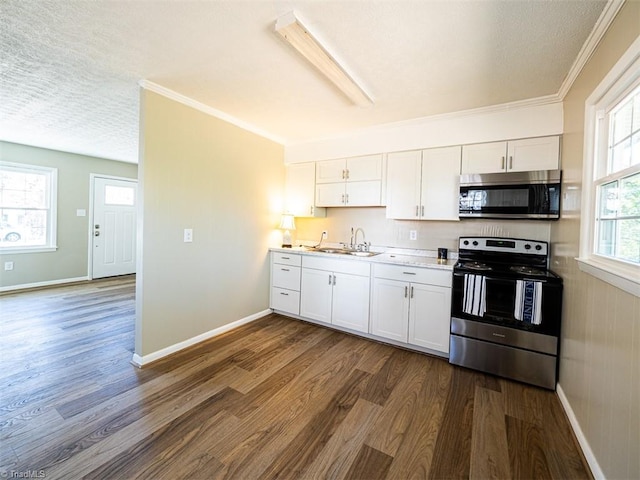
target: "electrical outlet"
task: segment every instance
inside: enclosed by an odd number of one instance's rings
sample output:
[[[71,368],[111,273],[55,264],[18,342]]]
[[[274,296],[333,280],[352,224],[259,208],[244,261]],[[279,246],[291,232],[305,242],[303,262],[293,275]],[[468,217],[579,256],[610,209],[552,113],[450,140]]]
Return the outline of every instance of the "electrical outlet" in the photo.
[[[183,240],[186,244],[187,243],[193,242],[193,230],[191,229],[184,229],[184,235]]]
[[[417,240],[417,231],[415,230],[410,230],[409,235],[409,239],[412,240]]]
[[[8,261],[4,263],[4,269],[5,271],[9,271],[13,270],[14,266],[14,262],[12,261]]]
[[[325,240],[328,238],[328,232],[327,230],[323,230],[322,233],[322,239]]]

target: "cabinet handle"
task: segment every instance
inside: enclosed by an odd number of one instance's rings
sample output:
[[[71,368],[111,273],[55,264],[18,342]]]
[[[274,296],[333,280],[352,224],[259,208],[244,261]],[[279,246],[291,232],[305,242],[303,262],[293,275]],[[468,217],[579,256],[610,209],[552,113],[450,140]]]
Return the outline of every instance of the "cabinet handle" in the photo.
[[[410,298],[414,298],[414,288],[412,285],[410,290],[411,294],[410,292]]]
[[[342,194],[341,197],[341,203],[344,204],[345,204],[345,194]]]
[[[349,179],[350,175],[349,169],[346,169],[346,179]]]
[[[289,269],[281,268],[281,271],[289,272],[291,270]]]
[[[404,297],[407,298],[408,294],[408,288],[406,285],[404,289],[405,290]]]
[[[328,284],[331,285],[332,283],[332,276],[333,275],[329,274],[329,280]]]
[[[509,170],[513,169],[513,158],[511,155],[509,158]]]
[[[337,276],[333,275],[333,284],[335,287],[336,283],[336,277]]]
[[[289,294],[284,292],[280,292],[281,295],[288,296]]]
[[[501,169],[504,170],[505,168],[505,156],[502,156],[501,159]]]
[[[414,272],[409,272],[403,271],[403,274],[410,275],[416,275],[416,273]]]
[[[309,211],[311,216],[315,215],[314,214],[313,209],[315,207],[311,206],[310,207]]]
[[[284,260],[289,260],[290,258],[291,257],[287,257],[281,256],[281,259]]]
[[[425,205],[421,206],[421,216],[424,217],[424,206]]]
[[[419,217],[419,205],[416,205],[416,211],[415,216],[418,217]]]
[[[342,171],[342,179],[346,179],[346,171],[344,168]]]
[[[345,197],[346,199],[345,204],[348,204],[349,202],[349,194],[346,194]]]

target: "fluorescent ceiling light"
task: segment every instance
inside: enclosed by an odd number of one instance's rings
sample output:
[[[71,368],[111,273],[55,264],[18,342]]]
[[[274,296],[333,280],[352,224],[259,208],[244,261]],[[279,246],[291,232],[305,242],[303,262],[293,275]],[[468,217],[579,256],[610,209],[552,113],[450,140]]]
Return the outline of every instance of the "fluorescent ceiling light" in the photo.
[[[349,98],[358,106],[367,107],[372,105],[373,101],[367,94],[349,75],[326,50],[300,21],[292,11],[276,19],[275,31],[279,34],[331,81]]]

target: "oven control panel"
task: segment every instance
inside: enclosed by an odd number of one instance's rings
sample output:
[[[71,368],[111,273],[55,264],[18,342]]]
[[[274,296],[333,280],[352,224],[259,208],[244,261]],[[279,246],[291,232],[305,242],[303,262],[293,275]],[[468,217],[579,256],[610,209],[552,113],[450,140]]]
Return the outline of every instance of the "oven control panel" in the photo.
[[[459,249],[468,250],[495,252],[540,255],[548,256],[548,243],[542,241],[508,238],[486,237],[459,237]]]

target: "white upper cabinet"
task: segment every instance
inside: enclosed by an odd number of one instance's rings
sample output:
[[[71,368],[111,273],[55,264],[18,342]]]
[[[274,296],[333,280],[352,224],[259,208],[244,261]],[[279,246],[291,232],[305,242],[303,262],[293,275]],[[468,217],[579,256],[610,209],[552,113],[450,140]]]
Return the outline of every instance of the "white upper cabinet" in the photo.
[[[427,220],[459,220],[459,178],[461,155],[461,146],[453,146],[423,150],[421,202],[424,208],[421,209],[422,219]]]
[[[560,168],[560,140],[559,136],[552,136],[510,141],[507,146],[508,171],[515,171],[555,170]]]
[[[326,209],[315,206],[315,183],[316,167],[314,162],[309,163],[291,164],[286,167],[286,181],[285,208],[287,212],[291,213],[296,217],[326,217]]]
[[[387,168],[387,218],[402,219],[435,220],[458,220],[458,194],[461,148],[459,146],[416,151],[393,153],[389,154]]]
[[[316,176],[315,181],[316,189],[315,204],[319,207],[367,206],[378,206],[383,205],[382,187],[383,179],[383,154],[316,162]]]
[[[467,145],[462,147],[462,163],[461,174],[476,173],[486,173],[515,172],[558,169],[560,161],[560,145],[559,136],[542,137],[509,141]]]

